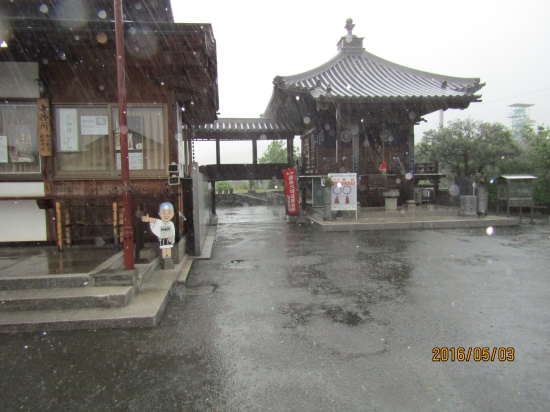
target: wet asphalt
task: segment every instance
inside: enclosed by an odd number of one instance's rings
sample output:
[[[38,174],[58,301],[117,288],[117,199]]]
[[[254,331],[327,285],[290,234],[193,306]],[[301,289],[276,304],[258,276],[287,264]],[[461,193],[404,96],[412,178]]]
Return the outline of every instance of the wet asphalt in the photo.
[[[550,225],[547,218],[509,228],[495,228],[491,235],[484,229],[322,233],[307,225],[288,225],[261,206],[218,210],[219,222],[211,260],[194,261],[186,288],[179,287],[169,303],[160,325],[153,329],[103,330],[0,335],[0,398],[2,411],[443,411],[548,411],[550,404],[550,331],[548,317],[550,302]],[[443,347],[455,349],[455,360],[433,362],[434,351],[444,358]],[[458,359],[457,348],[472,349],[469,361]],[[482,348],[488,347],[489,361],[479,360]]]

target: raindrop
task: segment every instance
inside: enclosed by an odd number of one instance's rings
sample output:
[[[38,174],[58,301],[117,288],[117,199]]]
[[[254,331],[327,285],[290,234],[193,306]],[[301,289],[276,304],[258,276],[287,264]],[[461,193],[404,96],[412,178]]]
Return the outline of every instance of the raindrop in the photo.
[[[406,177],[407,180],[411,180],[413,176],[412,173],[408,172],[410,173],[407,173],[405,177]]]
[[[42,58],[42,62],[44,65],[48,64],[48,60],[49,59],[45,58],[43,60]]]
[[[309,124],[311,120],[309,116],[305,116],[303,119],[303,120],[305,124]]]
[[[345,39],[347,43],[351,43],[353,40],[353,36],[349,34],[347,35],[346,35]]]
[[[103,44],[107,43],[107,35],[103,32],[101,32],[96,35],[96,40],[99,42],[97,43]]]
[[[125,134],[123,133],[128,133],[128,129],[127,126],[124,125],[120,127],[120,133]]]
[[[331,128],[330,124],[326,123],[328,124],[324,124],[326,125],[324,126],[326,130],[330,130]]]
[[[459,186],[458,185],[454,185],[449,188],[449,193],[453,196],[457,196],[460,192]]]
[[[42,4],[39,9],[40,11],[41,12],[45,14],[49,12],[49,9],[47,5]]]
[[[101,246],[106,243],[105,242],[101,237],[100,237],[96,237],[94,241],[96,246],[100,247]]]
[[[66,56],[65,53],[61,53],[60,52],[59,57],[61,60],[66,60]]]
[[[77,35],[75,35],[74,38],[77,42],[78,41],[80,40],[80,37]]]
[[[493,233],[493,227],[488,227],[486,230],[487,233],[490,237]]]
[[[400,184],[401,183],[401,179],[399,178],[396,179],[396,184]]]
[[[142,6],[141,3],[137,3],[134,5],[135,9],[140,10],[141,10]]]
[[[267,138],[268,137],[264,134],[261,134],[260,136],[260,140],[266,140]]]
[[[300,96],[298,94],[296,97],[297,102],[298,101],[300,100]]]
[[[137,29],[134,27],[132,27],[128,30],[129,34],[134,35],[137,33]]]
[[[107,12],[106,14],[105,10],[100,10],[97,14],[99,18],[104,19],[107,17]]]
[[[45,331],[43,332],[42,333],[43,336],[47,334]]]
[[[101,84],[98,86],[99,90],[102,90],[103,92],[104,88],[104,86],[105,85]]]

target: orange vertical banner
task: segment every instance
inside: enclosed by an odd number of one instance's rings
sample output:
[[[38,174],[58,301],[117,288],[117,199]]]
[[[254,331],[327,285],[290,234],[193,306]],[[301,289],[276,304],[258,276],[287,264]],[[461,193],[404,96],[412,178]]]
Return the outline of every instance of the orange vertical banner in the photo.
[[[285,188],[287,204],[287,214],[291,215],[295,215],[299,213],[298,191],[297,186],[297,182],[296,169],[290,168],[283,170],[283,172],[285,183]]]

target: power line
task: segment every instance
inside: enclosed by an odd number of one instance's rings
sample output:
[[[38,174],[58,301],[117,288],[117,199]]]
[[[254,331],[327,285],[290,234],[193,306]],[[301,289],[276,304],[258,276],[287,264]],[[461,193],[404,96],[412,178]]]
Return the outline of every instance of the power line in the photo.
[[[481,105],[494,103],[499,102],[506,100],[513,99],[521,97],[539,93],[550,90],[550,86],[549,88],[542,89],[537,91],[527,93],[519,95],[511,96],[504,98],[487,102],[483,102],[483,101],[475,105],[469,106],[472,107],[478,107]]]

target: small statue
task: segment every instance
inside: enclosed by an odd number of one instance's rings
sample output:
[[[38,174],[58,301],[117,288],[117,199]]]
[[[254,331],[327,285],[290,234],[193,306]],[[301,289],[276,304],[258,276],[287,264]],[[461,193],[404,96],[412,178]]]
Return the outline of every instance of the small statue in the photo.
[[[151,231],[159,238],[159,244],[162,254],[162,259],[171,259],[172,255],[172,250],[175,239],[175,228],[174,224],[171,220],[174,216],[174,207],[172,203],[168,202],[164,202],[159,207],[159,215],[161,219],[152,218],[147,215],[142,217],[142,222],[149,222]]]

